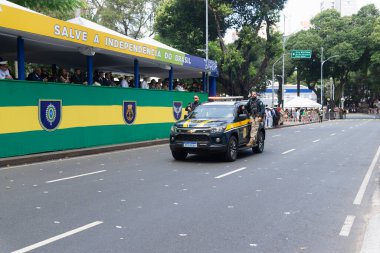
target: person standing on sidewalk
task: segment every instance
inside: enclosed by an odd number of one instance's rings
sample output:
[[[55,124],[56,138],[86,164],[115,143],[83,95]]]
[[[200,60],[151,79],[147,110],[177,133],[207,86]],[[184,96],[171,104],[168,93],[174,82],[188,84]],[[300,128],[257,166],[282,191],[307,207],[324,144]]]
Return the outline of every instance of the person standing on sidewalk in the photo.
[[[250,118],[251,127],[250,136],[250,140],[247,145],[248,147],[252,147],[256,142],[257,133],[259,128],[260,123],[263,121],[263,118],[265,114],[265,107],[263,103],[260,99],[257,98],[257,94],[255,89],[253,87],[250,92],[251,96],[246,105],[246,108],[249,114]]]

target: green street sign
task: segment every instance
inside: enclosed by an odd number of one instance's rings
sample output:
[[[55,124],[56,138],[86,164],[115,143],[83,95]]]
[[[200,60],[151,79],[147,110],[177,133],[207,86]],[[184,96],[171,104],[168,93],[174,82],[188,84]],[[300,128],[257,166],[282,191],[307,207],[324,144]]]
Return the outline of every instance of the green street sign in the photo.
[[[303,59],[305,58],[310,59],[312,54],[312,50],[291,50],[291,58],[296,59]]]

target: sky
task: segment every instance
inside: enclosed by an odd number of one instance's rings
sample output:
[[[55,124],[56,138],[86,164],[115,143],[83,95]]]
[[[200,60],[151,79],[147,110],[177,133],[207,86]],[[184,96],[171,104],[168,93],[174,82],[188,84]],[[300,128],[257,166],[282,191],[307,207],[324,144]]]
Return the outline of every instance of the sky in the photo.
[[[302,23],[307,23],[315,16],[320,12],[320,4],[322,0],[288,0],[283,11],[282,10],[281,19],[278,24],[278,28],[280,32],[284,32],[284,26],[283,17],[284,13],[286,17],[285,21],[285,35],[289,35],[297,32],[302,29]],[[356,9],[359,10],[363,6],[369,4],[374,3],[380,11],[380,0],[349,0],[356,2]],[[237,39],[237,35],[236,31],[232,29],[228,29],[225,37],[225,41],[227,44],[232,42]]]
[[[301,22],[307,22],[316,15],[320,12],[320,6],[321,0],[288,0],[284,10],[282,13],[285,14],[286,18],[285,34],[288,35],[295,32],[299,31],[302,27]],[[380,8],[380,0],[356,0],[357,9],[365,5],[372,3],[376,4],[377,7]],[[280,30],[282,33],[284,29],[283,20],[283,16],[279,25]]]

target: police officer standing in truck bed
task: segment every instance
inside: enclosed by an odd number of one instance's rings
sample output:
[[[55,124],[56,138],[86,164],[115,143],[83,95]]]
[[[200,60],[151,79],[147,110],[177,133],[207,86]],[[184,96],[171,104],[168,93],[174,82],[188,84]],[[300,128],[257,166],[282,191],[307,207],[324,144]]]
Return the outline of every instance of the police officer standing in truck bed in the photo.
[[[265,113],[265,107],[263,103],[260,99],[257,98],[257,94],[255,89],[253,88],[250,90],[251,96],[247,103],[246,108],[249,114],[250,118],[251,127],[250,136],[250,140],[247,145],[247,146],[252,147],[256,142],[257,134],[259,127],[260,124],[263,120]]]

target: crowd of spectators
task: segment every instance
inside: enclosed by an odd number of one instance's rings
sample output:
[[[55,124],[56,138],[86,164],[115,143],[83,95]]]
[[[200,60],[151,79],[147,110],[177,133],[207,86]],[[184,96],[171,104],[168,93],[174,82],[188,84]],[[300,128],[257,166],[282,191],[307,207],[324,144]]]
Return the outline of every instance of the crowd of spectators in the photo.
[[[267,106],[265,111],[264,122],[266,128],[270,128],[277,127],[284,124],[295,123],[301,123],[322,122],[322,115],[323,111],[317,109],[299,108],[292,108],[283,110],[281,107],[273,108]]]
[[[81,69],[77,68],[72,72],[71,72],[65,68],[60,68],[59,71],[53,71],[49,73],[46,68],[37,66],[27,75],[26,80],[30,81],[47,82],[88,85],[86,73],[83,73]],[[106,72],[95,70],[93,77],[94,81],[92,85],[97,86],[102,86],[121,87],[126,88],[131,87],[135,87],[135,82],[132,76],[120,75],[115,75],[111,72]],[[139,87],[143,89],[169,90],[169,79],[164,80],[144,77],[142,81],[139,81]],[[187,83],[181,80],[176,79],[173,83],[173,90],[180,91],[202,92],[201,84],[195,81],[191,83]],[[13,78],[9,71],[7,61],[3,61],[0,57],[0,79],[13,79]]]

